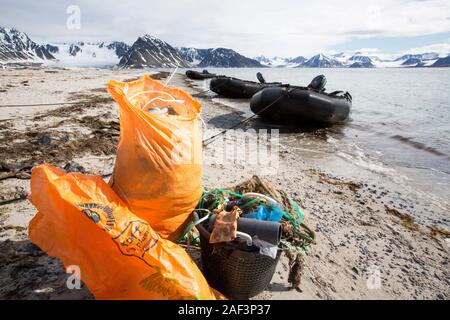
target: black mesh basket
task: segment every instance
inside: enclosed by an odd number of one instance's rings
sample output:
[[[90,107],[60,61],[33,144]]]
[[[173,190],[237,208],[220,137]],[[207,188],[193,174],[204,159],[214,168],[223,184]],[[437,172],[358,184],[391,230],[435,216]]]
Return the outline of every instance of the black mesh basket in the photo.
[[[275,271],[281,252],[279,250],[276,259],[261,254],[257,251],[246,251],[229,244],[210,244],[209,241],[210,234],[202,224],[198,224],[197,228],[200,234],[201,255],[203,272],[209,284],[214,288],[229,298],[242,300],[251,298],[262,292],[269,285]]]

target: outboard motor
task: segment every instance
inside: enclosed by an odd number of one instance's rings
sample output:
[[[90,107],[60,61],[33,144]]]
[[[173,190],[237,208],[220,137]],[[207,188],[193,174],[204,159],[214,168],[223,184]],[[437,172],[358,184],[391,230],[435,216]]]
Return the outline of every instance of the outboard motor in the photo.
[[[308,88],[319,91],[319,92],[324,91],[325,91],[325,88],[327,81],[326,77],[323,75],[319,75],[314,78],[308,86]]]
[[[267,83],[266,82],[263,76],[259,71],[256,76],[257,76],[258,81],[263,84]]]

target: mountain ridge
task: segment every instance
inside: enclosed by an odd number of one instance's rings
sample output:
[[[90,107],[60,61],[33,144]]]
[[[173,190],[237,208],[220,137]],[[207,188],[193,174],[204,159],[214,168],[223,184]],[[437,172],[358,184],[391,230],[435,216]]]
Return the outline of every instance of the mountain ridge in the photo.
[[[149,67],[147,68],[170,67],[192,67],[189,63],[181,57],[180,53],[173,47],[166,42],[156,37],[146,34],[146,35],[139,37],[122,57],[119,62],[118,67],[121,68],[142,68]]]
[[[303,63],[298,66],[300,68],[306,68],[304,67],[313,68],[332,68],[343,67],[344,65],[336,59],[327,56],[321,53],[312,57]]]
[[[8,28],[0,27],[0,60],[25,60],[27,61],[39,59],[42,60],[52,60],[56,58],[47,50],[45,45],[40,45],[33,41],[24,33],[14,28]]]
[[[35,42],[25,33],[13,28],[0,27],[0,63],[21,62],[60,63],[64,65],[85,66],[104,66],[124,68],[192,67],[207,68],[205,67],[237,68],[252,67],[256,68],[267,67],[332,68],[374,68],[437,67],[450,67],[449,56],[441,56],[434,52],[407,54],[389,60],[358,52],[351,54],[340,53],[328,55],[321,53],[313,56],[308,59],[303,56],[292,57],[266,57],[262,55],[254,58],[249,58],[229,48],[216,48],[202,49],[190,47],[175,48],[161,39],[147,34],[139,37],[131,46],[121,41],[105,42],[86,42],[82,41],[57,44],[55,43],[39,44]]]
[[[255,67],[265,67],[259,61],[246,57],[231,49],[225,48],[216,48],[202,49],[182,47],[177,49],[182,56],[194,66],[203,68],[208,67],[238,68]]]

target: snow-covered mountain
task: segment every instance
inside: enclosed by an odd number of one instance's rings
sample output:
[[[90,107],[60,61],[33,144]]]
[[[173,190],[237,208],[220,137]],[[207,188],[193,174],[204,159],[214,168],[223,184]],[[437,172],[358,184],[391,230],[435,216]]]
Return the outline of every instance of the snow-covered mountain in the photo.
[[[46,46],[40,45],[31,40],[26,34],[13,28],[6,28],[0,27],[0,61],[6,62],[29,61],[37,61],[52,60],[56,58],[48,50]]]
[[[286,58],[277,56],[273,57],[266,57],[263,55],[261,55],[254,58],[256,60],[266,67],[296,67],[300,65],[306,61],[307,59],[302,56],[299,56],[295,58]]]
[[[188,48],[182,47],[177,49],[180,54],[186,61],[190,62],[193,66],[200,67],[211,67],[234,68],[259,67],[265,67],[259,61],[252,59],[246,57],[242,55],[231,49],[221,48],[200,49],[194,48]]]
[[[336,54],[330,55],[332,59],[333,58],[340,62],[344,67],[359,68],[373,68],[378,66],[378,64],[382,62],[382,59],[375,55],[362,52],[358,51],[354,52],[345,53],[341,52]]]
[[[265,57],[264,55],[262,55],[254,57],[254,61],[255,60],[259,62],[264,65],[269,66],[273,65],[272,64],[272,60],[273,62],[274,58]]]
[[[402,61],[401,65],[404,66],[417,66],[421,64],[423,59],[412,57],[410,58],[409,58],[404,61]]]
[[[318,54],[309,59],[300,65],[299,66],[299,67],[304,68],[330,68],[343,67],[344,65],[336,59],[327,56],[323,54]]]
[[[57,46],[49,45],[51,44],[46,44],[45,47],[49,53],[50,52],[51,54],[55,54],[59,52],[59,48]]]
[[[306,68],[340,68],[344,67],[353,68],[391,68],[414,67],[428,67],[433,65],[439,57],[438,53],[406,54],[396,58],[382,59],[375,55],[361,52],[347,53],[340,52],[338,53],[328,55],[320,54],[314,56],[309,59],[306,59],[301,56],[294,59],[277,57],[278,64],[273,62],[273,59],[260,56],[256,58],[258,60],[263,64],[270,67],[293,67],[291,66]]]
[[[248,58],[242,55],[231,49],[221,48],[216,48],[212,49],[208,49],[203,59],[197,67],[208,67],[210,66],[227,68],[228,67],[236,68],[249,67],[264,67],[258,61]]]
[[[431,66],[434,67],[450,67],[450,55],[449,55],[446,57],[440,58],[435,61]]]
[[[394,60],[397,61],[405,61],[411,59],[430,60],[436,60],[439,58],[439,54],[431,52],[432,53],[414,54],[406,54]]]
[[[114,66],[118,64],[123,55],[128,51],[129,47],[128,45],[122,42],[115,41],[110,43],[100,42],[82,42],[70,43],[50,44],[46,46],[52,53],[57,60],[56,62],[66,66]]]
[[[375,66],[373,63],[372,58],[362,55],[353,55],[348,59],[347,63],[344,63],[344,65],[348,65],[349,68],[374,68]]]
[[[302,64],[306,62],[309,59],[306,59],[306,58],[302,56],[298,56],[298,57],[291,59],[289,59],[289,63],[292,64],[297,65],[297,66]]]
[[[434,64],[439,58],[439,54],[438,53],[430,52],[431,53],[413,54],[406,54],[393,60],[393,62],[397,62],[400,66],[401,67],[419,67],[430,66]]]
[[[127,44],[123,42],[117,41],[115,41],[108,44],[103,44],[104,47],[105,45],[107,49],[112,50],[116,53],[117,57],[121,58],[127,53],[130,48],[131,47]]]
[[[290,67],[290,58],[285,58],[277,56],[273,57],[266,57],[263,55],[261,55],[256,57],[253,59],[257,61],[267,67]]]
[[[138,38],[123,57],[120,60],[118,66],[121,68],[159,68],[164,67],[168,68],[173,67],[189,67],[192,65],[186,61],[175,48],[164,41],[156,37],[148,35],[143,36]]]
[[[59,64],[65,66],[118,66],[122,68],[167,67],[225,67],[291,67],[314,68],[391,68],[432,67],[430,66],[450,67],[449,58],[434,52],[422,53],[409,53],[396,56],[382,54],[378,56],[374,55],[375,51],[346,53],[342,52],[328,55],[319,54],[307,59],[302,56],[292,58],[275,56],[270,58],[262,55],[252,59],[246,57],[231,49],[220,48],[202,49],[181,47],[176,49],[164,41],[152,36],[147,35],[138,38],[131,47],[125,43],[120,41],[108,42],[86,42],[39,44],[30,39],[27,34],[16,29],[0,27],[0,64],[12,62],[19,63],[34,63],[50,65]]]
[[[362,55],[354,55],[349,58],[350,63],[351,62],[369,63],[372,63],[372,59],[370,57]]]
[[[30,39],[26,33],[18,31],[17,29],[0,27],[0,61],[5,62],[41,62],[47,64],[59,64],[67,66],[113,66],[117,64],[124,53],[128,50],[129,46],[122,42],[116,42],[106,43],[102,42],[96,43],[83,42],[69,43],[57,43],[41,45],[36,43]]]
[[[208,49],[201,49],[189,47],[180,47],[182,48],[177,48],[177,49],[182,57],[193,66],[198,66],[206,56],[207,54]]]
[[[369,62],[355,62],[349,65],[348,64],[348,68],[375,68],[375,65],[373,63]]]

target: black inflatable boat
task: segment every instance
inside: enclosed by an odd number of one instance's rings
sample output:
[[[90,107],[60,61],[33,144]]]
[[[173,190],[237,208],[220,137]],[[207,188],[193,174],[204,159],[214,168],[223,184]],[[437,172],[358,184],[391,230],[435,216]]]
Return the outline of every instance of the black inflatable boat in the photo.
[[[251,110],[263,118],[266,118],[276,122],[307,122],[331,124],[342,123],[348,120],[352,104],[352,97],[349,92],[337,91],[330,93],[325,93],[326,77],[321,75],[314,78],[308,87],[290,86],[286,85],[280,86],[273,86],[260,91],[253,96],[250,103]]]
[[[213,78],[210,83],[210,90],[222,96],[229,98],[245,98],[249,99],[256,93],[265,88],[278,85],[281,85],[281,83],[266,83],[262,75],[263,74],[258,73],[257,76],[260,83],[256,82],[244,80],[239,79],[231,77],[221,76]]]
[[[191,79],[196,80],[201,80],[208,79],[216,77],[216,74],[209,73],[206,69],[201,72],[196,71],[192,70],[187,70],[186,72],[186,76]]]

